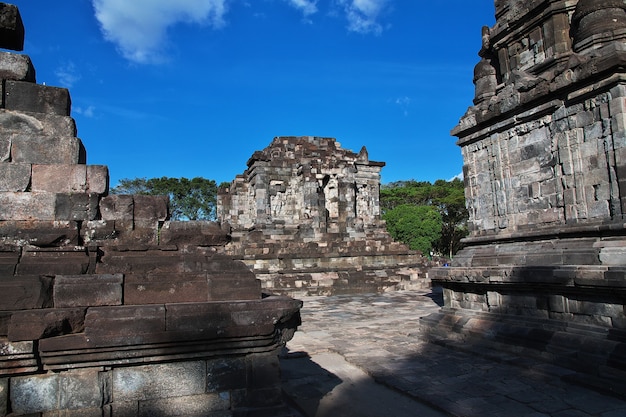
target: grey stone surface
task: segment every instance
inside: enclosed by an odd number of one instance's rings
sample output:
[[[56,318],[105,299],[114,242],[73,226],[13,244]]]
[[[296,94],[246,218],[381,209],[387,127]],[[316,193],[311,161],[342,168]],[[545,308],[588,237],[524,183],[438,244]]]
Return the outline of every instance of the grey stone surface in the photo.
[[[18,134],[11,137],[11,157],[13,162],[37,164],[84,164],[86,161],[86,152],[81,140],[75,137],[38,136]]]
[[[382,386],[391,388],[420,403],[415,409],[426,404],[432,410],[420,411],[413,415],[435,415],[439,412],[460,417],[509,416],[598,416],[621,415],[626,413],[626,401],[570,382],[573,371],[516,355],[504,353],[470,343],[428,343],[422,331],[421,317],[437,312],[442,301],[438,293],[408,291],[374,295],[364,295],[320,297],[305,297],[302,312],[303,324],[287,347],[286,357],[282,359],[286,390],[306,417],[317,417],[354,414],[334,414],[347,401],[367,395],[366,403],[373,402],[370,410],[380,410],[377,416],[396,415],[383,410],[394,405],[385,402],[386,394],[370,390],[369,383],[355,378],[359,374],[348,370],[345,378],[340,375],[346,368],[334,370],[333,355],[339,355],[351,365],[356,367]],[[337,389],[343,380],[353,382],[349,392]],[[289,363],[295,360],[302,361],[296,368]]]
[[[203,360],[194,362],[172,363],[139,367],[114,369],[113,373],[112,388],[115,401],[123,401],[157,399],[166,399],[172,397],[178,397],[204,394],[206,386],[206,364]]]
[[[70,116],[71,102],[68,89],[42,85],[29,82],[8,80],[5,84],[4,94],[5,106],[7,110],[50,114],[62,116]]]
[[[0,3],[0,47],[2,48],[20,51],[23,49],[24,39],[24,27],[19,10],[15,5],[4,3]]]
[[[10,191],[11,192],[21,192],[26,191],[30,184],[31,180],[31,164],[13,163],[0,163],[0,192]]]
[[[27,55],[22,55],[0,51],[0,79],[22,81],[35,82],[35,70],[30,59]]]

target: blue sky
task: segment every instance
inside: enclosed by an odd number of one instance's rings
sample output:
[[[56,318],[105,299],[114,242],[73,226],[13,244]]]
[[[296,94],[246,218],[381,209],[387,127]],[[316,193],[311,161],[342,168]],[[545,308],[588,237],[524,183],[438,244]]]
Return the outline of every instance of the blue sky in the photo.
[[[148,177],[206,177],[222,183],[243,172],[252,153],[269,145],[274,136],[303,135],[336,137],[343,147],[357,152],[366,145],[371,160],[386,162],[381,181],[450,179],[462,171],[460,151],[449,133],[473,100],[472,76],[481,42],[481,26],[494,24],[494,0],[64,0],[60,1],[16,0],[27,31],[24,52],[34,60],[38,83],[69,88],[72,98],[72,114],[78,125],[78,134],[87,148],[88,163],[109,165],[112,187],[122,178]]]

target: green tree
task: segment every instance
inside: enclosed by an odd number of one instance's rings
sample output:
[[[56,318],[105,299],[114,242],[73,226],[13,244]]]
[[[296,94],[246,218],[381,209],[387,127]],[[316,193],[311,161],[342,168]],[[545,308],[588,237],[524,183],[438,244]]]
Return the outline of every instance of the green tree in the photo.
[[[401,205],[407,204],[418,206],[424,205],[436,208],[441,217],[441,237],[432,243],[434,251],[444,255],[452,257],[462,246],[461,239],[467,235],[467,225],[468,213],[465,207],[464,186],[462,181],[456,179],[451,181],[438,180],[433,184],[429,182],[419,182],[414,180],[394,182],[381,187],[380,202],[383,215]]]
[[[111,189],[112,194],[131,194],[164,195],[169,196],[171,217],[174,220],[215,220],[216,214],[216,206],[217,186],[214,180],[197,177],[192,179],[163,177],[148,179],[144,178],[122,179],[117,186]]]
[[[408,245],[410,249],[419,250],[425,255],[429,254],[435,242],[441,238],[442,223],[441,216],[435,207],[426,205],[401,204],[390,210],[387,210],[382,217],[387,222],[387,229],[393,238]]]

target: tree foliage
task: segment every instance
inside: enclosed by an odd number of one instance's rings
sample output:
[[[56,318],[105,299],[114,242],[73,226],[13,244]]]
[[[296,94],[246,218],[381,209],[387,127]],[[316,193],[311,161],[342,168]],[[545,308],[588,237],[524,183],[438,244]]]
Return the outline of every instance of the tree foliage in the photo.
[[[111,189],[112,194],[130,194],[163,195],[169,196],[171,217],[174,220],[215,220],[216,215],[217,187],[215,181],[199,177],[191,179],[162,177],[160,178],[148,178],[122,179],[117,186]]]
[[[416,250],[420,250],[423,254],[428,255],[434,243],[441,238],[442,222],[441,216],[435,207],[426,205],[401,204],[385,212],[383,218],[387,224],[387,229],[394,239],[403,242],[408,245],[410,249]]]
[[[450,181],[438,180],[434,183],[413,181],[402,181],[388,184],[381,187],[380,200],[383,217],[389,212],[402,205],[429,206],[437,210],[441,219],[441,236],[431,244],[434,251],[446,256],[451,256],[461,249],[461,239],[467,235],[467,226],[468,214],[465,203],[463,182],[457,179]],[[403,242],[409,244],[408,240],[398,239]]]

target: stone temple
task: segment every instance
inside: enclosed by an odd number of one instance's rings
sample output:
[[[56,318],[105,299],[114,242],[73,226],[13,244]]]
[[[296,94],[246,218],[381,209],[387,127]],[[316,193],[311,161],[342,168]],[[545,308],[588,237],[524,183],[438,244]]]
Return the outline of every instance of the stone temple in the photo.
[[[622,0],[495,0],[496,25],[482,30],[482,46],[474,77],[476,89],[474,103],[453,130],[463,154],[466,199],[470,215],[470,232],[465,248],[455,258],[451,267],[432,270],[432,282],[444,288],[445,305],[440,314],[428,318],[433,336],[486,345],[485,349],[501,349],[523,353],[586,373],[580,380],[625,392],[626,369],[626,3]]]
[[[108,195],[108,168],[86,165],[86,153],[70,114],[70,95],[66,89],[36,84],[34,68],[28,55],[0,52],[1,101],[0,110],[0,416],[151,417],[186,416],[287,416],[292,414],[282,401],[278,353],[300,323],[300,302],[287,297],[262,294],[260,283],[246,265],[220,253],[229,236],[215,222],[168,222],[168,206],[166,197],[130,195]],[[24,29],[17,7],[0,3],[0,48],[22,50]]]
[[[370,161],[365,147],[358,153],[343,149],[334,138],[304,136],[306,137],[276,137],[265,150],[255,152],[247,163],[248,169],[218,194],[218,218],[221,223],[231,227],[232,240],[225,248],[226,253],[242,260],[261,281],[264,288],[294,296],[368,292],[374,292],[392,289],[423,288],[429,285],[427,278],[428,261],[402,244],[393,241],[380,217],[379,195],[381,162]]]

